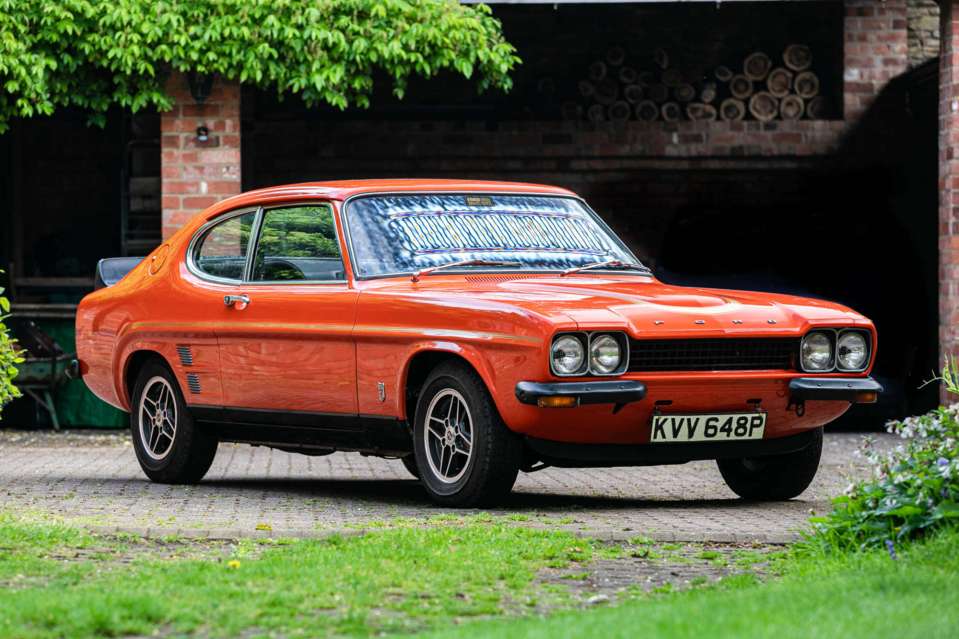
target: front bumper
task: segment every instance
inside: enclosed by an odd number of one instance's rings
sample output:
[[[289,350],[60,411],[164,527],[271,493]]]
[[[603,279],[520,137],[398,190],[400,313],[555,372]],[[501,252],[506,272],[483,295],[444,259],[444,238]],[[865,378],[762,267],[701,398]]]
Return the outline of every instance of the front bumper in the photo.
[[[575,398],[575,405],[600,404],[614,404],[621,405],[642,400],[646,395],[646,386],[642,382],[630,380],[605,380],[603,381],[543,383],[524,381],[517,383],[515,390],[516,397],[522,403],[532,405],[543,405],[544,401],[550,398]]]
[[[873,403],[877,401],[879,393],[883,391],[883,386],[871,378],[820,378],[811,377],[792,379],[789,383],[790,398],[794,401],[816,400],[815,401],[827,400],[846,401],[854,403]]]
[[[646,384],[635,380],[605,380],[585,382],[558,382],[554,383],[522,381],[516,384],[515,395],[522,404],[544,406],[550,398],[568,398],[572,400],[572,405],[607,404],[623,405],[645,399],[647,392]],[[873,403],[884,388],[872,378],[850,378],[804,377],[791,379],[788,385],[790,399],[795,402],[810,400],[817,401],[843,401],[855,403]]]

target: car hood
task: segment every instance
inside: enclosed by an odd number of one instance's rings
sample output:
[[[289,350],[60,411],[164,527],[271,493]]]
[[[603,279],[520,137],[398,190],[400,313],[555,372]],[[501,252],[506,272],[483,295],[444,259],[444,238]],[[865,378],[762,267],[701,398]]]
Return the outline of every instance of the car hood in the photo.
[[[416,286],[416,294],[455,306],[507,305],[556,320],[568,319],[581,329],[622,328],[636,335],[652,332],[659,334],[700,332],[718,334],[752,332],[762,328],[764,334],[774,332],[793,334],[806,329],[810,324],[868,325],[870,321],[845,306],[822,300],[771,293],[672,286],[644,276],[603,276],[580,274],[570,276],[478,275],[426,278]]]

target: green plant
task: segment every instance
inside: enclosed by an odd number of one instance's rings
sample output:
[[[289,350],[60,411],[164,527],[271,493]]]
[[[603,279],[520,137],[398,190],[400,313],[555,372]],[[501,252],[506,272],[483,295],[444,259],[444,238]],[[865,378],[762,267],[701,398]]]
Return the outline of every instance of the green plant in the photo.
[[[286,94],[297,94],[308,104],[328,103],[340,108],[368,105],[376,76],[390,81],[395,95],[402,97],[410,76],[431,77],[445,70],[470,78],[476,74],[480,91],[490,86],[510,89],[509,71],[519,62],[514,48],[503,39],[500,25],[485,5],[463,5],[455,0],[0,0],[0,133],[12,118],[51,114],[57,108],[71,106],[90,111],[93,123],[103,123],[107,109],[115,105],[135,111],[150,107],[167,110],[173,105],[163,86],[170,71],[212,74]]]
[[[4,322],[10,310],[10,302],[4,295],[5,288],[0,287],[0,414],[2,414],[2,408],[10,401],[21,396],[21,392],[16,387],[13,382],[18,372],[16,365],[24,361]]]
[[[959,395],[959,361],[955,355],[950,355],[945,361],[941,373],[938,375],[934,374],[932,378],[920,386],[920,388],[930,384],[938,382],[942,384],[944,390],[949,393],[955,395]]]
[[[834,510],[824,517],[812,519],[814,531],[810,541],[843,548],[866,547],[886,544],[893,555],[896,542],[917,537],[950,522],[959,522],[959,403],[946,407],[941,407],[927,414],[889,423],[886,429],[904,439],[904,443],[886,454],[878,451],[868,442],[864,452],[873,467],[872,477],[849,486],[845,494],[834,500]],[[943,377],[955,380],[956,373],[954,363],[945,365]]]

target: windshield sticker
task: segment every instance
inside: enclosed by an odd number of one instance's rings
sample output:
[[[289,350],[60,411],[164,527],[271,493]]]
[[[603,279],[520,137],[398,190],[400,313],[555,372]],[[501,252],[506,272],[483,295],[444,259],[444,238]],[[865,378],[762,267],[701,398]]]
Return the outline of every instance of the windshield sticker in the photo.
[[[486,207],[493,206],[492,199],[486,196],[481,196],[469,195],[471,196],[466,196],[465,201],[468,206],[482,206]]]

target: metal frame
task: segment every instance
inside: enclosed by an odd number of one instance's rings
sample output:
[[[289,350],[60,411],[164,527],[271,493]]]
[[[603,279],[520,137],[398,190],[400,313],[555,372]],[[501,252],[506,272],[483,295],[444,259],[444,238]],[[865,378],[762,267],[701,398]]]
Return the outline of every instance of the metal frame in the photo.
[[[345,263],[343,265],[344,279],[312,280],[252,280],[252,270],[265,216],[268,211],[287,208],[295,208],[305,206],[322,206],[328,209],[335,226],[337,211],[330,200],[317,199],[300,202],[284,203],[267,207],[260,205],[232,210],[205,222],[193,235],[187,249],[186,264],[188,271],[202,280],[222,284],[247,286],[278,285],[348,284]],[[196,263],[196,253],[209,231],[229,219],[255,212],[253,225],[247,247],[242,278],[238,280],[214,276],[202,271]],[[340,251],[340,259],[343,263],[343,242],[336,232],[336,241]]]

